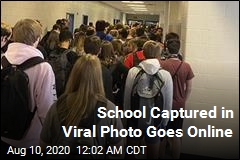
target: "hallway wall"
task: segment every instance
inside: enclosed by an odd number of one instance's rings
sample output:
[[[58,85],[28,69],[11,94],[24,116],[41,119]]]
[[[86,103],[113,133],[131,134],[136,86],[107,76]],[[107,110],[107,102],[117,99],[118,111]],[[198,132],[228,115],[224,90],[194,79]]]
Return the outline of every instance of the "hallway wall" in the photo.
[[[19,20],[25,18],[29,18],[36,19],[40,20],[43,25],[45,31],[47,30],[51,30],[57,19],[62,18],[66,18],[66,13],[74,13],[74,28],[79,27],[82,23],[82,15],[88,15],[89,22],[94,22],[94,26],[97,20],[103,19],[113,24],[113,19],[122,19],[120,11],[117,10],[109,6],[97,1],[1,1],[1,20],[6,22],[13,26]]]
[[[212,125],[216,128],[228,129],[228,128],[233,130],[233,138],[192,138],[188,136],[183,136],[183,145],[182,152],[192,154],[223,158],[239,158],[239,2],[207,2],[200,2],[190,1],[188,5],[183,27],[183,33],[186,37],[183,46],[185,46],[185,60],[190,63],[195,74],[195,78],[193,80],[193,89],[190,99],[187,104],[187,109],[200,109],[210,110],[214,106],[218,106],[218,118],[214,119],[184,119],[184,131],[187,131],[188,127],[193,125],[199,128],[207,128],[207,125]],[[234,110],[234,119],[222,119],[220,113],[222,106],[227,110]]]

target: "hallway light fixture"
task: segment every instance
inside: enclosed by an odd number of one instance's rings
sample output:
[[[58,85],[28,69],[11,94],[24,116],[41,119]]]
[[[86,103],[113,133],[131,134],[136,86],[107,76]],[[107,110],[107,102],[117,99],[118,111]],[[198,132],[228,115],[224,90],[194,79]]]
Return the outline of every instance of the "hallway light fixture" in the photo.
[[[145,5],[143,4],[127,4],[127,6],[134,7],[145,7]]]
[[[131,8],[135,11],[140,11],[141,9],[141,11],[145,10],[148,11],[147,8]]]
[[[145,9],[134,9],[134,11],[139,12],[147,12],[149,10]]]
[[[145,2],[141,1],[121,1],[122,3],[126,3],[139,4],[143,4]]]

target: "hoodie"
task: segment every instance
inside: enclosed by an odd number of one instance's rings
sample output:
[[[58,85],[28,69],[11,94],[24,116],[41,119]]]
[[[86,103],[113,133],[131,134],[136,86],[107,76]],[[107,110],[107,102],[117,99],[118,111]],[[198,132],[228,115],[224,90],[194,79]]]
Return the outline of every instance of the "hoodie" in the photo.
[[[163,82],[164,82],[163,86],[161,90],[163,97],[163,110],[168,110],[169,112],[172,108],[173,92],[173,87],[172,78],[169,72],[161,68],[159,61],[156,59],[147,59],[143,61],[138,65],[148,74],[153,75],[159,72]],[[126,82],[124,94],[124,110],[128,110],[131,109],[131,96],[133,84],[136,77],[136,76],[140,70],[138,67],[134,67],[129,70],[129,71]],[[169,120],[169,118],[163,118],[162,120],[162,124],[165,128],[166,127]]]
[[[1,137],[1,140],[10,145],[17,147],[27,147],[39,145],[40,135],[41,129],[47,113],[53,103],[57,100],[56,96],[55,83],[55,77],[51,65],[46,62],[44,62],[39,64],[25,70],[24,72],[28,75],[29,79],[30,99],[30,107],[33,111],[35,106],[37,107],[37,111],[35,113],[34,117],[28,130],[25,137],[20,140],[14,140],[3,137]],[[30,58],[38,56],[43,58],[42,53],[37,49],[32,46],[20,43],[10,43],[8,49],[5,54],[6,57],[10,63],[18,65]]]

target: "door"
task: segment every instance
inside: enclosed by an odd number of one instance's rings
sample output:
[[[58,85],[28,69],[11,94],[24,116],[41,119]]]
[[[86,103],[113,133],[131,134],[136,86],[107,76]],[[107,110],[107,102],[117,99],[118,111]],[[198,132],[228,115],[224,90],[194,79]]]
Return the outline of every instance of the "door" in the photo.
[[[70,30],[73,34],[74,26],[74,14],[70,13],[66,13],[66,19],[68,19],[69,23],[69,32]]]
[[[83,23],[84,25],[88,25],[88,15],[83,15]]]

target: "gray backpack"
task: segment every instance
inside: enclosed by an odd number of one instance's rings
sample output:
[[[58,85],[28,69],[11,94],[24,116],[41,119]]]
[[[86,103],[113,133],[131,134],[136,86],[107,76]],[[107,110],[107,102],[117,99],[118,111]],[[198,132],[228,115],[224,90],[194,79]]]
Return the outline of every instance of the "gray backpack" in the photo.
[[[143,106],[147,107],[146,108],[146,118],[142,118],[134,119],[132,120],[135,121],[135,124],[138,124],[138,128],[144,131],[148,128],[146,127],[152,126],[159,127],[161,123],[162,118],[153,118],[150,114],[150,112],[153,107],[157,107],[160,109],[160,113],[162,112],[163,108],[163,97],[161,91],[161,89],[164,83],[159,72],[160,70],[155,74],[154,75],[150,75],[145,72],[140,66],[138,66],[139,70],[139,71],[134,81],[132,90],[131,99],[131,107],[133,111],[136,110],[141,110],[143,113]],[[154,110],[154,115],[157,115],[158,110]]]

